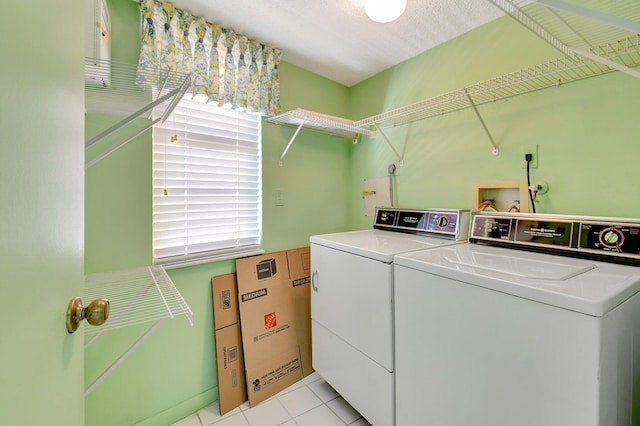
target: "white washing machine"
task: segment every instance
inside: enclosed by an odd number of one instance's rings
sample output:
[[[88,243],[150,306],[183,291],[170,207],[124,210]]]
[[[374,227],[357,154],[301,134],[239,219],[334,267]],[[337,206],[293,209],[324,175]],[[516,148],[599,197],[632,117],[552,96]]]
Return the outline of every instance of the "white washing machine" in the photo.
[[[314,236],[310,238],[311,246],[312,282],[311,303],[313,368],[374,426],[389,426],[394,424],[394,348],[393,325],[393,258],[395,254],[459,243],[467,239],[470,215],[468,211],[454,210],[411,210],[386,208],[376,210],[375,229]]]
[[[398,426],[430,425],[449,426],[640,426],[640,266],[640,236],[639,220],[519,214],[473,214],[468,244],[402,254],[395,257],[396,418]]]

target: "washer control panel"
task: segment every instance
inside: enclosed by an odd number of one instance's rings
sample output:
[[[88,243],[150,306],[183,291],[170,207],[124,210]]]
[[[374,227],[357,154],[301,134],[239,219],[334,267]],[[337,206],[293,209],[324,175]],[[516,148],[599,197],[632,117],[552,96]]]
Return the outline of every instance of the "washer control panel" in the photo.
[[[470,242],[498,243],[502,245],[514,245],[563,250],[579,253],[596,254],[601,257],[622,257],[640,260],[640,220],[624,220],[595,217],[530,214],[499,214],[478,212],[473,215],[470,234]]]
[[[374,228],[392,231],[434,235],[459,240],[466,240],[468,237],[470,214],[469,210],[425,209],[406,209],[378,208],[376,211],[376,216]]]

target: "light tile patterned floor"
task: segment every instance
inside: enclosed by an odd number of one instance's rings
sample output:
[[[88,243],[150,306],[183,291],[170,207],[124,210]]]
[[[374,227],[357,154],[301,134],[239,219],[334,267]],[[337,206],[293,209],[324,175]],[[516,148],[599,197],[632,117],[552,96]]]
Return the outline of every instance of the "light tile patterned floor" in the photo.
[[[279,393],[279,394],[251,408],[247,402],[223,416],[220,416],[218,402],[204,408],[174,424],[174,426],[290,426],[370,426],[370,424],[315,372],[307,377]]]

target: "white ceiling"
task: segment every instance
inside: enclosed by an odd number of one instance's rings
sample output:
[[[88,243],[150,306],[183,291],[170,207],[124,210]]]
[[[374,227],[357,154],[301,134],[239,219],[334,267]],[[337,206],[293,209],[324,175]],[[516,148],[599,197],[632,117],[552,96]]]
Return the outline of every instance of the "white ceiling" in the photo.
[[[384,24],[374,23],[365,14],[363,0],[174,0],[173,5],[206,19],[264,44],[281,49],[283,60],[337,82],[350,86],[503,15],[501,11],[486,0],[408,0],[406,12],[395,22]]]

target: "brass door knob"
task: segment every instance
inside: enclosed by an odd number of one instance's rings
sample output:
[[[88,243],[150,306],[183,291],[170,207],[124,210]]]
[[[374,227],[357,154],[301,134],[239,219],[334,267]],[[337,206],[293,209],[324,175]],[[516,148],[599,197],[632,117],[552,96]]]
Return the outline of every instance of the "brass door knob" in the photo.
[[[103,324],[108,318],[109,314],[110,304],[108,300],[103,298],[97,299],[93,301],[86,307],[83,306],[82,298],[76,297],[69,302],[66,318],[66,326],[69,333],[74,333],[78,328],[81,321],[85,319],[92,325],[97,326]]]

